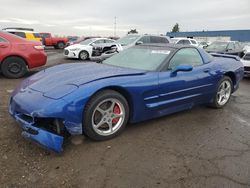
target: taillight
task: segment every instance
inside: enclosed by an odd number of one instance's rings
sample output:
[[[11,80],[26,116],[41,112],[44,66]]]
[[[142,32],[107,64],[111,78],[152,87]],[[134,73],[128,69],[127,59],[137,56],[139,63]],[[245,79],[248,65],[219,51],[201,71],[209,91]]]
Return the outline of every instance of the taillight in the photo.
[[[44,46],[42,45],[38,45],[33,47],[36,49],[39,50],[44,50]]]

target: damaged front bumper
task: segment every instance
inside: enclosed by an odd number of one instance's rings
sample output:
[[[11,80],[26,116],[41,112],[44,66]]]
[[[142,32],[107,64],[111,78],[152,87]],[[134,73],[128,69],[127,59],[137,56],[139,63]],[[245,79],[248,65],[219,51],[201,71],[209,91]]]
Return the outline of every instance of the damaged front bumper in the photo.
[[[24,118],[25,117],[21,114],[13,114],[10,110],[10,113],[21,126],[23,130],[22,132],[22,136],[37,143],[43,147],[45,147],[45,148],[53,151],[58,153],[62,151],[63,149],[62,144],[63,146],[64,137],[53,133],[46,130],[42,128],[39,128],[35,123]]]

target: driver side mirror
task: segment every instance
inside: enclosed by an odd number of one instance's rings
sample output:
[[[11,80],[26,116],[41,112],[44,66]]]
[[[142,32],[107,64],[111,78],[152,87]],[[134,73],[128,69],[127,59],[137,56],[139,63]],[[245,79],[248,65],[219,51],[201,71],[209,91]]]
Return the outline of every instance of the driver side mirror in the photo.
[[[177,66],[172,70],[172,74],[175,74],[180,71],[184,72],[188,72],[193,70],[193,66],[188,64],[182,64]]]
[[[141,41],[137,41],[135,45],[140,45],[144,43]]]

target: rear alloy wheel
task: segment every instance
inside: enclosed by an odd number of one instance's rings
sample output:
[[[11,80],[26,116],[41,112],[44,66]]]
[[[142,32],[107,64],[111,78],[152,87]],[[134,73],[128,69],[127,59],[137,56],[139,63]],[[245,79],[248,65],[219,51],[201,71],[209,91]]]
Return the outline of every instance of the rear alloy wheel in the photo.
[[[79,59],[83,60],[87,60],[89,57],[89,55],[87,51],[81,51],[79,54]]]
[[[229,100],[231,96],[233,84],[232,85],[232,81],[229,76],[224,76],[222,80],[220,82],[218,86],[217,92],[215,97],[214,98],[212,106],[216,108],[221,108],[226,105]]]
[[[2,62],[1,68],[3,75],[9,78],[19,78],[25,75],[27,71],[27,67],[25,61],[22,59],[18,57],[10,57],[6,59]]]
[[[63,49],[65,45],[63,42],[58,42],[57,45],[58,50],[59,49]]]
[[[99,93],[93,97],[86,107],[84,118],[85,120],[83,124],[83,128],[84,134],[94,140],[106,140],[114,137],[118,135],[125,127],[127,123],[128,119],[129,110],[127,101],[123,96],[116,92],[111,90],[106,90]]]

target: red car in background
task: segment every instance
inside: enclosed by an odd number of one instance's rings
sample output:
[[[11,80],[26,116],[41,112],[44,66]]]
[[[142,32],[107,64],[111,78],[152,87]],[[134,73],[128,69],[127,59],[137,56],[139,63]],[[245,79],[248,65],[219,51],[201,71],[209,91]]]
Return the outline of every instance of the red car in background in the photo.
[[[0,31],[0,69],[4,76],[8,77],[9,78],[19,78],[25,75],[25,74],[28,70],[29,69],[45,65],[47,60],[47,56],[45,52],[44,51],[44,47],[41,43],[41,42],[34,41],[30,41],[9,33]]]
[[[55,49],[63,49],[66,45],[68,41],[69,41],[67,37],[54,37],[50,34],[52,33],[40,33],[41,37],[42,37],[43,43],[46,46],[54,46]]]

